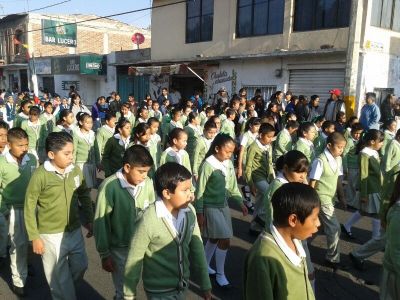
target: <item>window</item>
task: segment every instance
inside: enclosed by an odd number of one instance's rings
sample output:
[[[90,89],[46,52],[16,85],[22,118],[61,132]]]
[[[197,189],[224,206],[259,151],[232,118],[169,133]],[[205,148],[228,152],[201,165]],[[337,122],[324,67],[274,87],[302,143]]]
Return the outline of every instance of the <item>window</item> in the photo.
[[[347,27],[349,26],[351,4],[351,0],[296,0],[295,4],[294,31],[307,31],[323,29]]]
[[[396,31],[400,31],[400,0],[373,0],[372,4],[372,8],[371,25]]]
[[[250,99],[254,97],[256,89],[260,89],[261,91],[261,95],[265,101],[268,101],[273,94],[277,91],[277,87],[276,86],[258,85],[247,85],[243,86],[247,91],[247,95],[248,99]]]
[[[214,0],[198,0],[194,1],[187,1],[186,24],[186,43],[194,43],[198,42],[211,41],[213,34],[213,22],[214,4]]]
[[[237,17],[237,37],[246,37],[279,34],[283,32],[284,6],[285,0],[238,0]]]

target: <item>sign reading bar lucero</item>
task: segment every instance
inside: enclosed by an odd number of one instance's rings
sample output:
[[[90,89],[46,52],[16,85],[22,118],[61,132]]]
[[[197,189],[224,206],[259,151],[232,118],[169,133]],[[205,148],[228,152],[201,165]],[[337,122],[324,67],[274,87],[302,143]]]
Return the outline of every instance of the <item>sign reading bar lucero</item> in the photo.
[[[47,44],[63,46],[68,47],[77,47],[77,25],[59,21],[55,20],[42,19],[42,44]]]

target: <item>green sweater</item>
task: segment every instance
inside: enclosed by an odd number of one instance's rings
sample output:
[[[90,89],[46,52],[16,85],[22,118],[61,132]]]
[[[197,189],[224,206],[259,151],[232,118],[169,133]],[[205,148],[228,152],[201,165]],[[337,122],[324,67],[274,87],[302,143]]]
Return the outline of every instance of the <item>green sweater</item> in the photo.
[[[51,133],[56,125],[56,119],[54,115],[51,115],[51,118],[47,118],[45,113],[42,113],[40,117],[42,124],[45,124],[47,133]]]
[[[285,129],[278,133],[276,140],[274,144],[273,155],[274,161],[275,161],[281,156],[285,154],[292,149],[293,146],[292,139],[289,133],[289,132]]]
[[[26,191],[29,181],[34,170],[38,166],[37,160],[34,155],[30,154],[25,155],[20,165],[17,164],[14,160],[11,163],[8,158],[12,159],[11,154],[6,154],[6,156],[0,156],[0,213],[7,214],[8,209],[11,207],[22,209],[24,205]]]
[[[245,260],[244,281],[244,300],[311,300],[315,299],[313,291],[307,275],[308,273],[306,264],[304,258],[299,267],[295,265],[285,256],[285,254],[279,247],[274,240],[273,236],[269,233],[263,233],[256,241],[248,253]]]
[[[165,218],[157,216],[156,205],[152,204],[144,213],[142,218],[138,220],[125,267],[124,293],[125,299],[135,299],[137,285],[142,277],[145,291],[156,294],[160,294],[160,300],[164,294],[177,292],[177,289],[182,290],[187,288],[189,284],[189,266],[193,270],[201,289],[205,291],[211,289],[202,240],[193,207],[189,205],[190,209],[185,213],[186,215],[181,235],[177,236],[175,230],[170,226]]]
[[[102,157],[104,152],[105,146],[108,140],[113,137],[114,133],[114,130],[112,131],[108,129],[104,126],[103,126],[97,130],[95,142],[95,151],[96,163],[98,164],[102,161]],[[111,129],[113,128],[107,127]]]
[[[198,175],[199,170],[200,166],[209,150],[209,146],[206,142],[205,139],[207,139],[203,136],[201,136],[196,139],[195,150],[193,157],[193,175]]]
[[[386,238],[386,244],[384,257],[383,261],[383,265],[385,269],[392,273],[397,277],[397,282],[400,277],[400,241],[399,237],[400,227],[400,202],[396,202],[390,209],[387,215]]]
[[[234,169],[232,162],[228,160],[227,176],[225,176],[222,171],[218,169],[207,161],[207,158],[200,167],[198,183],[196,190],[196,200],[194,203],[197,213],[203,213],[204,207],[221,208],[226,207],[226,199],[230,197],[240,205],[242,202],[242,196],[238,187]]]
[[[383,157],[388,149],[388,147],[390,143],[394,138],[394,134],[389,132],[390,131],[386,130],[384,132],[384,139],[383,144],[380,150],[380,154],[382,158]]]
[[[134,114],[132,113],[131,113],[127,116],[125,116],[123,117],[129,121],[131,125],[132,131],[132,133],[134,129],[137,124],[136,123],[136,118]],[[119,120],[120,120],[121,116],[121,114],[122,113],[118,112],[116,114],[116,119]]]
[[[222,122],[222,123],[221,127],[220,132],[228,135],[235,140],[235,125],[233,121],[226,119]]]
[[[174,162],[178,163],[178,161],[176,157],[169,154],[170,152],[169,148],[168,148],[161,154],[159,166],[161,166],[166,163],[169,162]],[[188,153],[184,150],[179,150],[183,152],[181,165],[188,169],[191,173],[191,168],[190,161]]]
[[[33,126],[29,126],[28,121],[29,120],[25,120],[20,124],[21,129],[25,130],[28,136],[29,142],[29,149],[38,151],[45,148],[45,141],[48,134],[46,129],[46,125],[39,120],[38,121],[38,125],[34,127]]]
[[[40,166],[33,174],[27,188],[24,207],[24,214],[26,229],[30,241],[39,238],[39,234],[49,234],[67,232],[71,232],[81,227],[79,215],[78,201],[82,205],[82,209],[85,219],[85,224],[93,222],[93,215],[92,202],[90,196],[90,191],[86,186],[80,167],[74,166],[72,170],[63,176],[57,174],[53,171],[47,171],[44,166],[49,162],[45,162],[45,165]]]
[[[96,243],[96,247],[102,259],[110,255],[110,249],[115,248],[124,248],[129,246],[135,227],[136,220],[143,212],[146,207],[155,200],[154,188],[152,180],[147,177],[144,182],[144,186],[140,185],[134,199],[129,191],[124,181],[121,185],[120,179],[114,174],[104,180],[99,189],[97,197],[97,203],[94,224],[94,235]]]
[[[14,122],[13,126],[14,128],[18,127],[20,128],[22,123],[24,120],[28,120],[28,116],[22,113],[22,112],[18,114],[17,114],[15,119]]]
[[[357,144],[351,136],[350,134],[346,140],[346,146],[344,150],[342,155],[343,159],[343,169],[348,172],[348,169],[359,169],[359,156],[356,152],[356,146]]]
[[[133,145],[131,141],[125,149],[120,143],[120,139],[115,136],[111,137],[106,143],[103,154],[102,159],[102,163],[105,173],[105,178],[113,174],[123,166],[122,160],[126,149]]]
[[[367,198],[369,194],[381,193],[382,176],[380,166],[380,161],[373,156],[369,156],[366,154],[361,152],[360,155],[360,198]]]
[[[258,145],[257,140],[252,143],[248,149],[246,160],[246,164],[244,174],[246,182],[250,185],[260,181],[266,181],[270,182],[273,178],[273,174],[272,155],[272,147],[268,145],[268,150],[264,150]]]
[[[188,136],[187,145],[185,149],[186,150],[188,154],[190,159],[191,169],[193,169],[194,163],[194,155],[196,143],[196,141],[199,137],[201,135],[199,127],[198,130],[194,130],[191,126],[187,125],[189,126],[185,126],[184,129]]]
[[[315,157],[317,157],[321,154],[323,153],[323,152],[326,147],[326,140],[327,138],[325,134],[323,133],[321,133],[313,142],[314,145]]]
[[[384,173],[383,180],[381,196],[382,204],[380,209],[381,217],[384,217],[384,213],[386,212],[386,208],[389,203],[390,198],[393,192],[395,186],[395,182],[398,175],[397,173],[400,171],[400,143],[395,140],[391,141],[383,158],[382,168]]]
[[[265,194],[264,193],[263,203],[265,211],[265,228],[267,231],[272,223],[273,217],[273,208],[271,202],[272,197],[276,190],[280,188],[284,183],[280,180],[277,178],[275,178],[268,187],[268,188]]]
[[[294,150],[297,150],[303,153],[307,158],[310,164],[312,163],[315,158],[315,154],[314,147],[306,144],[301,138],[299,138],[296,143],[294,147]]]
[[[73,134],[73,140],[74,148],[73,153],[74,163],[87,163],[94,164],[96,163],[95,154],[95,150],[94,146],[95,138],[94,132],[90,132],[86,139],[84,138],[82,133],[81,133],[79,128],[77,128],[77,129]]]

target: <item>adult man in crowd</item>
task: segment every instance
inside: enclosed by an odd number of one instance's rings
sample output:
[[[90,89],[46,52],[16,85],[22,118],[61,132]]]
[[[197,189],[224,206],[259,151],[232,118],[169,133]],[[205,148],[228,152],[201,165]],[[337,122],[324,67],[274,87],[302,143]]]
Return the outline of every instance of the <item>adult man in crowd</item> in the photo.
[[[163,101],[166,99],[170,101],[171,103],[171,98],[169,94],[168,89],[164,87],[163,89],[162,87],[162,94],[158,97],[157,102],[159,103],[160,107],[163,105]]]
[[[109,105],[109,111],[114,114],[117,114],[115,113],[120,112],[120,107],[121,109],[122,103],[121,98],[119,94],[116,94],[115,97],[114,101],[112,101]]]
[[[330,95],[330,99],[328,99],[324,109],[324,113],[325,119],[333,122],[336,121],[336,116],[339,111],[345,112],[345,108],[344,101],[340,99],[340,97],[342,93],[340,89],[333,89],[329,91]]]
[[[375,104],[376,98],[376,94],[371,92],[367,93],[365,97],[366,104],[361,108],[360,122],[364,129],[365,130],[375,129],[379,130],[380,126],[379,122],[381,118],[381,115],[379,107]]]

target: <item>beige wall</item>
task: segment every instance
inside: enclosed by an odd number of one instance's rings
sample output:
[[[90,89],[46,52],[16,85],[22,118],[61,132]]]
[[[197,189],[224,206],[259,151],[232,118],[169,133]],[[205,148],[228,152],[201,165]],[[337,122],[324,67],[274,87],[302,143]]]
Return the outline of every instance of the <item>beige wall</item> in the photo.
[[[197,55],[202,55],[206,57],[225,56],[264,53],[268,53],[272,52],[276,49],[285,49],[293,51],[297,50],[320,49],[320,45],[333,45],[334,48],[343,49],[347,48],[348,36],[348,28],[292,33],[291,30],[293,18],[293,0],[285,0],[284,33],[277,35],[268,35],[259,37],[243,38],[235,38],[236,24],[236,20],[237,0],[214,0],[214,11],[213,40],[209,42],[205,42],[185,44],[186,14],[186,4],[183,3],[160,8],[153,10],[152,19],[152,60],[184,59],[193,58]],[[152,5],[156,6],[176,2],[173,0],[154,0]]]

